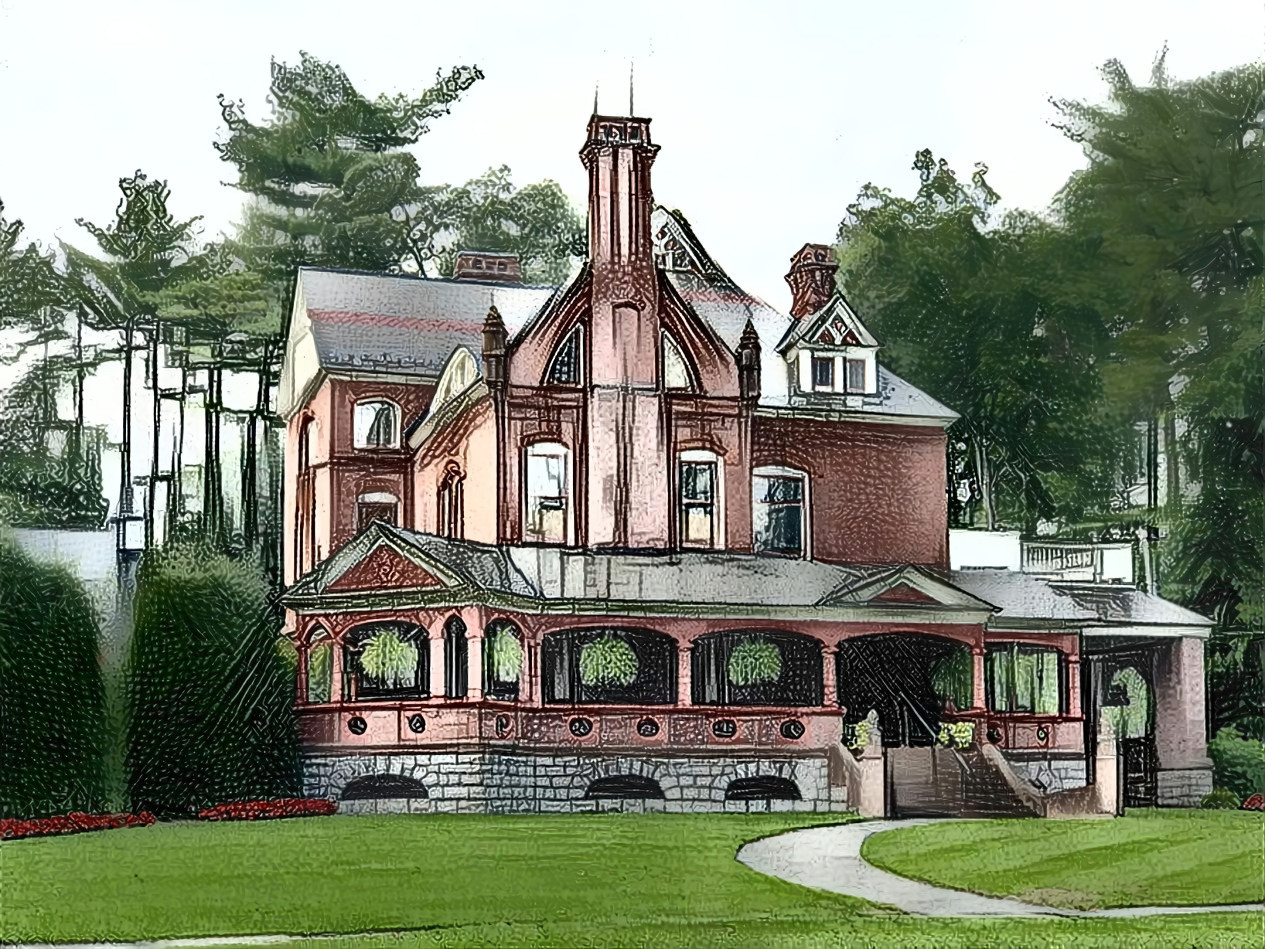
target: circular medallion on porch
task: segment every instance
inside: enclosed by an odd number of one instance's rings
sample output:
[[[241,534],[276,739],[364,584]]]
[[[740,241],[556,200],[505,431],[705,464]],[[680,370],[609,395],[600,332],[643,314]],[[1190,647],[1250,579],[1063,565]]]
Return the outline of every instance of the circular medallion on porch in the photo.
[[[799,740],[805,733],[805,727],[802,721],[795,719],[788,719],[781,724],[780,729],[780,733],[783,738],[790,740]]]
[[[734,737],[737,731],[736,721],[730,719],[719,719],[712,724],[712,733],[718,738],[726,739]]]
[[[367,729],[367,723],[363,717],[357,716],[353,716],[347,723],[348,730],[353,734],[357,735],[361,735],[365,733]]]
[[[660,731],[660,727],[657,721],[651,717],[647,717],[642,719],[638,722],[636,727],[638,735],[644,738],[651,738],[657,735]]]
[[[510,732],[512,725],[512,721],[509,715],[503,714],[499,714],[496,718],[495,723],[495,727],[498,737],[504,737]]]
[[[415,713],[408,718],[407,723],[410,730],[415,733],[419,734],[425,731],[426,725],[426,719],[419,713]]]
[[[569,723],[569,730],[574,737],[581,738],[588,736],[592,730],[592,722],[590,719],[580,716],[571,719]]]

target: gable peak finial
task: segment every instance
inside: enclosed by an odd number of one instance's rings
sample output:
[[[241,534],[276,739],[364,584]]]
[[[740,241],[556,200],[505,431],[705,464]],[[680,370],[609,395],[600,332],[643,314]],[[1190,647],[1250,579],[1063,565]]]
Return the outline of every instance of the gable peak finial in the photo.
[[[630,59],[629,94],[629,117],[635,116],[634,105],[634,61]]]
[[[595,87],[593,109],[592,115],[598,115],[598,98],[600,83],[595,81]]]

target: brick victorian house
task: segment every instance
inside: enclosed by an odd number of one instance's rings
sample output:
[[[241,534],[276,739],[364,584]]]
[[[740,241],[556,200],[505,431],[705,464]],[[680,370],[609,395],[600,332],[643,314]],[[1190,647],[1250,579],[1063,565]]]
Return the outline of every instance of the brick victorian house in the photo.
[[[956,413],[882,368],[878,343],[836,289],[830,248],[808,243],[791,259],[788,315],[743,292],[708,255],[682,216],[654,205],[649,119],[593,115],[580,156],[589,174],[589,259],[565,287],[523,286],[515,258],[465,252],[448,280],[309,269],[300,270],[280,390],[287,425],[285,549],[287,628],[300,653],[298,706],[310,793],[339,798],[351,809],[580,810],[609,807],[743,810],[755,807],[965,812],[982,794],[998,807],[1094,784],[1099,708],[1132,702],[1150,736],[1128,781],[1161,800],[1188,801],[1207,785],[1201,651],[1208,621],[1127,586],[1058,585],[1012,570],[948,570],[945,439]],[[943,725],[969,723],[958,751],[933,747]],[[949,791],[935,764],[948,755]]]

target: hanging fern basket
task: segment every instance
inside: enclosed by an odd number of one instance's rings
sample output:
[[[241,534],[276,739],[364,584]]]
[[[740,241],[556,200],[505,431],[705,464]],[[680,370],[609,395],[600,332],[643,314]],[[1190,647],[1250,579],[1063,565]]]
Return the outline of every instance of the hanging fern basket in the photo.
[[[502,683],[517,682],[521,672],[523,655],[522,646],[518,638],[506,629],[499,629],[491,634],[486,641],[487,660],[491,677],[495,682]]]
[[[629,686],[636,679],[639,665],[636,653],[626,641],[610,634],[606,634],[584,646],[580,651],[579,670],[582,683],[591,686],[610,685]]]
[[[365,673],[382,684],[398,688],[410,683],[416,674],[419,655],[417,647],[412,643],[405,640],[397,632],[385,630],[371,636],[366,643],[360,658],[360,664]]]
[[[733,685],[741,687],[777,681],[781,674],[782,664],[781,654],[776,644],[764,638],[746,638],[736,646],[730,656],[727,669],[729,680]]]

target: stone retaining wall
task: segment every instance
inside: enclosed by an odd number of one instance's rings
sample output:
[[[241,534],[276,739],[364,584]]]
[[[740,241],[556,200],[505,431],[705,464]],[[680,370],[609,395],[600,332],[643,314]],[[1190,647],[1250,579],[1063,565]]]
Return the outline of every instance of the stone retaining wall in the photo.
[[[846,789],[842,784],[830,785],[826,757],[672,757],[510,754],[501,752],[329,756],[311,755],[305,761],[305,794],[339,801],[342,813],[516,813],[629,811],[640,812],[680,812],[847,811]],[[388,774],[421,782],[427,796],[342,801],[345,786],[356,778]],[[794,781],[802,800],[726,801],[725,790],[736,778],[775,777]],[[663,799],[617,798],[585,799],[585,792],[594,780],[630,774],[659,782]]]
[[[1013,769],[1035,787],[1047,794],[1083,787],[1087,784],[1087,768],[1085,759],[1082,755],[1068,756],[1058,756],[1041,753],[1029,753],[1005,751],[1004,756]]]
[[[1161,769],[1156,773],[1157,791],[1157,804],[1162,807],[1198,807],[1204,796],[1213,790],[1213,774],[1211,769]]]

